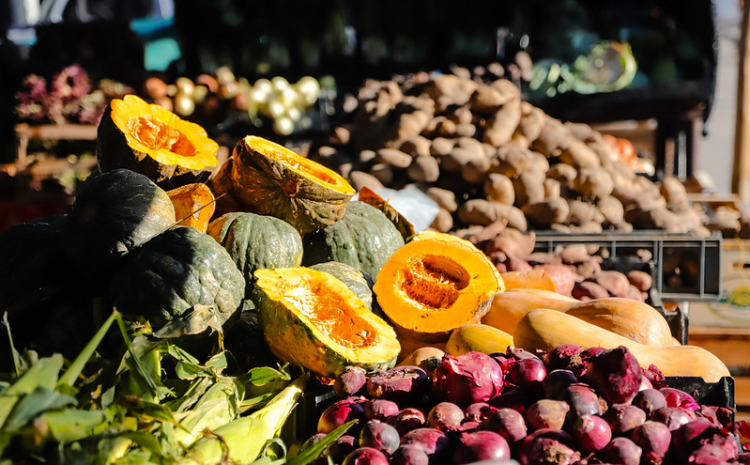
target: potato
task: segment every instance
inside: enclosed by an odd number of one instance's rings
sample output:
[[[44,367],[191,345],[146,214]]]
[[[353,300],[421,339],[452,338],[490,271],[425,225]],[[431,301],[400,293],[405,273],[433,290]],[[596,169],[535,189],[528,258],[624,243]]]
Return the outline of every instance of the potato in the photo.
[[[458,216],[460,221],[467,225],[477,225],[486,226],[496,221],[507,220],[508,227],[514,228],[524,232],[527,228],[527,222],[523,212],[514,207],[482,199],[471,199],[458,208]]]
[[[453,191],[440,188],[436,187],[429,187],[426,192],[428,196],[433,200],[442,208],[452,213],[456,211],[458,207],[455,196],[455,194]]]
[[[684,232],[686,231],[678,216],[664,207],[649,209],[633,208],[626,211],[624,217],[626,221],[632,224],[635,228],[640,229],[663,230],[671,232]]]
[[[564,122],[565,126],[569,129],[572,135],[577,139],[583,142],[593,142],[597,140],[601,137],[598,131],[594,130],[590,125],[584,123]]]
[[[545,199],[558,198],[561,196],[561,184],[559,181],[552,179],[548,178],[543,181],[544,193]]]
[[[573,189],[577,192],[581,194],[583,198],[591,200],[606,198],[611,195],[614,189],[614,184],[611,175],[605,169],[597,167],[588,167],[580,170],[578,175],[573,183]]]
[[[569,200],[568,199],[569,213],[566,223],[576,225],[580,225],[589,222],[594,222],[595,220],[596,206],[588,202],[584,202],[579,200]]]
[[[373,190],[383,189],[383,185],[380,180],[368,173],[361,171],[352,171],[349,176],[349,181],[352,186],[355,190],[360,191],[363,187],[367,187]]]
[[[484,183],[484,195],[490,199],[506,205],[513,205],[515,200],[515,194],[513,182],[508,177],[498,173],[489,173]]]
[[[539,154],[528,150],[516,147],[503,147],[497,151],[497,157],[492,160],[492,165],[490,170],[504,175],[510,178],[516,177],[522,173],[527,173],[531,172],[538,173],[545,173],[549,167],[546,158]]]
[[[543,269],[548,274],[549,274],[555,284],[555,291],[561,294],[570,296],[575,286],[577,276],[577,272],[575,268],[568,265],[556,264],[547,264],[536,267]]]
[[[547,178],[559,181],[562,186],[568,187],[572,187],[575,180],[578,174],[577,170],[573,166],[563,163],[558,163],[549,167],[546,173]]]
[[[377,155],[375,151],[371,150],[361,150],[357,158],[359,162],[363,164],[367,164],[374,161],[377,157]]]
[[[576,270],[579,276],[584,280],[593,278],[602,271],[601,266],[599,261],[595,259],[590,259],[580,263],[576,266]]]
[[[378,163],[371,166],[368,173],[376,178],[384,185],[390,185],[393,183],[394,177],[393,167],[387,164],[383,163]]]
[[[478,86],[469,101],[469,106],[474,113],[494,114],[501,107],[506,104],[516,96],[509,93],[503,93],[500,89],[487,85],[483,84]]]
[[[653,280],[652,275],[644,271],[638,270],[632,270],[625,274],[630,284],[639,290],[639,291],[646,292],[650,290],[653,284]]]
[[[425,85],[424,92],[438,103],[437,108],[439,110],[447,108],[451,105],[456,105],[461,106],[467,104],[472,94],[477,87],[476,83],[467,84],[467,80],[451,74],[441,74],[432,76],[432,80]],[[475,87],[469,91],[469,86]]]
[[[505,230],[507,226],[507,220],[501,220],[490,224],[486,226],[480,231],[475,235],[469,238],[470,242],[471,242],[481,248],[483,248],[486,242],[495,238],[501,234]]]
[[[577,282],[572,292],[572,297],[584,301],[599,299],[610,297],[609,292],[599,284],[589,281],[585,281],[581,282]]]
[[[407,139],[398,149],[403,152],[413,156],[430,156],[431,145],[431,141],[425,137],[420,135],[416,135]]]
[[[412,163],[412,156],[399,150],[390,148],[382,148],[377,151],[377,160],[382,163],[398,168],[406,168]]]
[[[432,119],[432,114],[419,110],[408,113],[400,114],[396,123],[385,131],[382,139],[386,141],[383,145],[390,148],[397,148],[405,141],[414,136],[418,135],[423,132]]]
[[[449,120],[453,121],[457,125],[461,125],[472,124],[473,118],[472,112],[469,107],[465,106],[460,106],[455,108],[450,111],[445,115]]]
[[[645,302],[647,298],[648,294],[639,290],[631,284],[629,287],[626,298],[637,301],[641,302]]]
[[[611,296],[618,297],[626,297],[627,295],[630,284],[625,274],[614,270],[602,270],[592,279],[598,284],[608,291]]]
[[[468,160],[462,167],[461,172],[464,180],[471,184],[483,184],[487,176],[490,166],[490,161],[485,155]]]
[[[601,233],[603,230],[602,224],[598,222],[593,221],[589,221],[583,223],[579,225],[574,224],[570,225],[570,233]]]
[[[488,241],[484,248],[485,253],[488,255],[498,251],[502,251],[523,258],[529,257],[533,252],[536,242],[535,240],[536,236],[534,232],[524,233],[514,228],[509,228],[505,229],[499,234]]]
[[[580,170],[581,169],[591,167],[598,167],[601,165],[599,157],[596,153],[585,144],[577,139],[571,138],[566,147],[560,156],[560,160]]]
[[[417,156],[412,159],[411,163],[407,169],[407,174],[412,181],[421,182],[426,182],[431,183],[438,180],[440,173],[440,167],[436,159],[428,155],[429,156]],[[489,161],[486,162],[489,166]]]
[[[522,105],[522,111],[523,115],[518,125],[517,132],[524,136],[529,143],[530,144],[538,138],[539,138],[545,123],[545,113],[540,109],[532,106],[526,102]],[[526,104],[531,108],[528,112],[524,112],[524,104]]]
[[[434,156],[441,156],[446,155],[452,151],[454,146],[454,140],[442,137],[437,137],[431,141],[430,150],[430,154]]]
[[[521,102],[520,98],[514,98],[506,103],[487,120],[484,128],[483,141],[495,146],[499,146],[510,141],[521,119]]]
[[[545,115],[545,121],[539,136],[531,143],[531,149],[541,153],[547,157],[559,155],[562,151],[566,149],[571,139],[570,130],[560,121],[554,118]]]
[[[543,182],[545,177],[542,173],[531,171],[526,172],[522,172],[516,177],[512,179],[515,193],[515,205],[520,208],[526,205],[538,203],[543,201],[545,197],[544,187]]]
[[[675,207],[686,207],[689,205],[687,193],[686,189],[682,182],[677,178],[673,176],[666,176],[662,181],[659,187],[660,193],[665,199],[671,210],[674,210]]]
[[[564,199],[560,198],[554,198],[524,205],[521,209],[526,216],[530,224],[539,229],[547,229],[554,223],[562,223],[568,218],[569,212],[568,202]]]
[[[454,133],[456,137],[473,137],[477,131],[477,127],[473,124],[456,124]]]
[[[511,81],[507,79],[498,79],[498,80],[491,82],[490,86],[500,91],[503,95],[507,96],[508,100],[519,98],[520,99],[521,94],[519,88]]]
[[[622,168],[613,167],[617,161],[617,155],[611,145],[604,141],[599,140],[586,143],[588,147],[598,155],[600,163],[603,167],[607,167],[609,169],[620,169]],[[631,171],[633,170],[629,168],[624,168]]]
[[[451,213],[447,210],[443,208],[440,208],[437,214],[430,227],[440,232],[446,233],[450,231],[453,227],[453,218]]]
[[[443,170],[450,173],[461,172],[464,166],[471,160],[486,159],[483,152],[479,153],[477,151],[461,147],[456,147],[448,154],[440,158],[440,165]],[[489,160],[487,160],[488,166],[489,164]]]

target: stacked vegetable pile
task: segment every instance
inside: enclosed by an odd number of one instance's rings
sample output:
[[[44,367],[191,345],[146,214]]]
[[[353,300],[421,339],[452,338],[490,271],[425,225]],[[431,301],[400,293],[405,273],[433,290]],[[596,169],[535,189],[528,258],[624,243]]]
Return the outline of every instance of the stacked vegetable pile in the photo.
[[[684,188],[678,180],[670,178],[659,184],[637,174],[637,160],[632,150],[626,150],[618,143],[613,144],[599,132],[584,124],[563,123],[521,99],[520,90],[509,80],[485,81],[467,75],[422,73],[383,82],[369,80],[359,91],[357,108],[350,125],[340,127],[334,140],[310,156],[340,172],[358,189],[365,185],[375,189],[384,186],[398,189],[415,182],[439,203],[441,211],[433,226],[440,231],[455,231],[501,221],[516,229],[549,229],[569,232],[597,232],[603,230],[660,229],[675,232],[707,233],[698,214],[689,207]]]
[[[680,464],[747,463],[750,453],[739,451],[737,429],[747,427],[742,423],[734,424],[733,409],[698,404],[688,393],[665,385],[663,375],[653,366],[643,369],[625,346],[608,350],[565,345],[538,356],[525,350],[515,349],[489,355],[479,352],[470,352],[457,356],[434,354],[428,357],[411,359],[405,364],[368,378],[357,368],[349,369],[336,379],[335,390],[341,398],[323,411],[317,425],[317,433],[305,443],[309,448],[335,428],[354,422],[353,426],[324,452],[328,459],[345,465],[364,464],[467,464],[486,460],[500,462],[516,459],[522,465],[603,463],[628,465],[651,464]]]

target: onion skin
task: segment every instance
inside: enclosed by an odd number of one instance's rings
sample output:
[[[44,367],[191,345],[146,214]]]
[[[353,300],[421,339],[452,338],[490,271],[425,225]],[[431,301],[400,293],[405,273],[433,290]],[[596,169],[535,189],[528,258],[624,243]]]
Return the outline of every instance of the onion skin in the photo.
[[[693,411],[697,410],[701,407],[692,396],[681,390],[674,388],[665,387],[658,390],[664,395],[668,407],[678,407],[687,409]]]
[[[557,369],[568,370],[574,372],[583,370],[584,366],[584,362],[581,355],[581,348],[578,346],[570,344],[565,344],[557,347],[548,353],[545,357],[548,371],[559,370]]]
[[[372,398],[381,398],[394,401],[400,404],[405,403],[418,402],[429,390],[429,378],[423,369],[415,366],[398,366],[382,372],[372,375],[366,384],[367,395]]]
[[[591,358],[588,363],[585,378],[609,404],[620,404],[630,402],[639,391],[642,379],[642,371],[640,365],[634,355],[624,345],[617,348],[606,351]]]
[[[492,357],[480,352],[473,351],[456,357],[445,355],[433,373],[432,380],[433,390],[445,400],[463,406],[478,402],[486,402],[500,394],[503,388],[504,374],[500,366]]]
[[[548,429],[561,430],[565,422],[566,416],[570,408],[567,402],[547,399],[541,399],[530,406],[525,415],[527,423],[532,430]]]
[[[678,458],[683,463],[692,462],[690,463],[704,464],[728,462],[734,459],[739,453],[737,443],[734,439],[712,424],[708,419],[698,419],[680,427],[672,433],[672,446]]]
[[[334,383],[334,391],[339,398],[345,398],[351,396],[357,396],[363,394],[367,380],[366,375],[366,371],[360,367],[347,367],[336,379]]]
[[[354,436],[348,435],[344,435],[340,437],[326,449],[326,455],[332,459],[336,463],[340,463],[353,451],[358,448],[358,441]]]

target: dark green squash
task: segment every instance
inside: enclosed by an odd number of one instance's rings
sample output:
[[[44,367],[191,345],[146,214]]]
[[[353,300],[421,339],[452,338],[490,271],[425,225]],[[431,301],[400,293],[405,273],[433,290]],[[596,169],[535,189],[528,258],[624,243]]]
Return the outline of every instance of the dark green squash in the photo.
[[[251,292],[254,281],[253,274],[257,269],[295,267],[301,264],[303,252],[302,240],[300,235],[295,228],[282,220],[273,217],[241,212],[225,214],[213,220],[209,225],[207,233],[227,250],[246,280],[246,293]]]
[[[392,254],[400,247],[404,245],[403,237],[390,220],[379,210],[363,202],[355,201],[349,203],[343,217],[331,226],[307,235],[303,239],[304,246],[303,267],[330,261],[342,262],[376,279],[379,271]]]
[[[94,177],[86,181],[76,199],[73,206],[62,227],[63,248],[67,254],[83,271],[92,276],[97,276],[111,267],[112,263],[175,224],[175,212],[173,204],[166,192],[160,188],[145,176],[125,169],[117,169]]]
[[[340,280],[360,298],[367,308],[372,310],[373,300],[373,296],[372,287],[374,283],[372,279],[360,271],[344,263],[336,262],[332,261],[313,265],[310,268],[330,274]]]
[[[122,266],[110,282],[109,293],[112,304],[125,315],[132,317],[143,317],[149,320],[154,329],[160,328],[175,317],[183,314],[197,305],[213,305],[222,324],[243,305],[245,280],[227,251],[210,236],[190,227],[176,226],[150,240]]]

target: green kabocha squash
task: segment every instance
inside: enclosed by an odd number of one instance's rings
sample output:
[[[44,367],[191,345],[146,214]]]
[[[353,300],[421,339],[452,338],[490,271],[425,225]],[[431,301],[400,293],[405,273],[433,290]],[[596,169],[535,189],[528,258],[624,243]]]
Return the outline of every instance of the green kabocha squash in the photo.
[[[303,250],[301,237],[297,230],[289,224],[279,219],[273,217],[241,212],[224,214],[210,223],[207,233],[226,249],[245,278],[248,294],[252,289],[255,270],[265,268],[282,268],[299,266],[302,260]]]
[[[256,271],[257,284],[254,293],[260,319],[266,341],[274,354],[283,361],[301,366],[321,376],[332,378],[339,374],[348,366],[359,366],[369,371],[386,369],[394,365],[400,350],[400,345],[392,328],[382,319],[367,309],[360,299],[342,282],[326,272],[300,267],[281,269],[265,269]]]
[[[145,175],[162,187],[170,189],[191,183],[206,181],[218,163],[216,154],[220,146],[208,137],[206,131],[199,125],[182,119],[162,106],[148,103],[134,95],[127,95],[122,99],[114,99],[105,110],[98,128],[97,139],[97,151],[99,168],[105,172],[122,168],[130,169]]]
[[[109,288],[109,294],[112,304],[126,316],[147,318],[154,329],[159,328],[177,316],[181,316],[197,305],[212,305],[222,324],[243,305],[245,280],[227,251],[210,236],[190,227],[176,226],[155,237],[142,246],[127,262],[112,279]]]
[[[167,193],[143,175],[124,169],[120,169],[98,175],[86,181],[77,197],[62,227],[62,236],[63,246],[68,256],[88,274],[94,276],[108,270],[114,261],[122,257],[172,226],[176,222],[174,206]]]
[[[373,294],[372,289],[374,282],[371,278],[360,271],[346,264],[332,261],[313,265],[308,268],[325,272],[330,274],[341,281],[354,292],[367,307],[372,310],[373,300]]]
[[[390,220],[379,210],[363,202],[353,201],[348,206],[346,212],[342,218],[331,226],[304,236],[303,242],[304,246],[303,265],[307,266],[330,261],[342,262],[374,278],[393,253],[400,247],[404,245],[403,237]]]
[[[235,146],[232,156],[222,167],[212,181],[214,192],[220,203],[217,210],[222,213],[235,209],[277,217],[291,224],[302,234],[329,226],[341,218],[351,197],[356,192],[345,179],[334,171],[299,155],[287,148],[257,136],[247,136]]]

